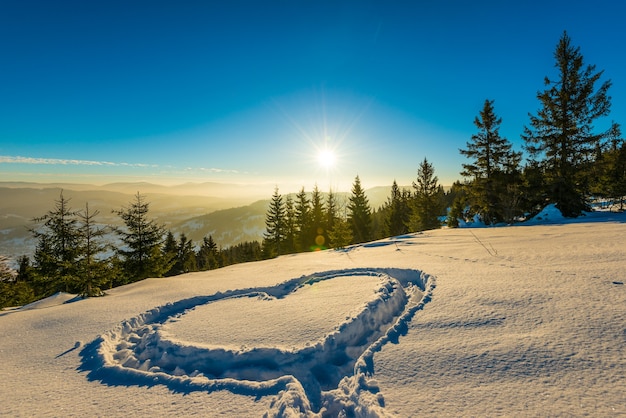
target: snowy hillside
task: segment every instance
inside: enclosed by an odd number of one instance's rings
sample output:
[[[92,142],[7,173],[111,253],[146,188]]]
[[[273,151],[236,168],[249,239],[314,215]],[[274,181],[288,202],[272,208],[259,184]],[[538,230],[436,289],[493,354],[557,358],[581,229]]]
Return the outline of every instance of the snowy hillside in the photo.
[[[626,416],[626,255],[626,216],[598,213],[571,224],[549,212],[529,226],[440,230],[398,237],[337,250],[294,255],[170,278],[152,279],[111,290],[107,297],[76,301],[64,294],[0,315],[0,352],[3,358],[0,376],[3,416],[400,416]]]

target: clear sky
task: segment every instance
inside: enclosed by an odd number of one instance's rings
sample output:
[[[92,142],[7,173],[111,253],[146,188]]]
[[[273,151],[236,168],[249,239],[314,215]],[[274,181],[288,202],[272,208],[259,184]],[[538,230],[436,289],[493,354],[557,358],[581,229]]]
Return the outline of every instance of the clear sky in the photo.
[[[459,179],[463,158],[458,152],[476,131],[473,121],[487,99],[493,99],[496,113],[503,118],[501,132],[521,151],[520,132],[539,106],[535,93],[543,87],[543,77],[554,75],[554,48],[565,29],[588,62],[605,71],[603,80],[612,79],[612,115],[607,119],[626,124],[626,6],[615,0],[511,1],[423,0],[407,1],[315,1],[299,0],[237,1],[1,0],[0,13],[0,181],[69,181],[101,184],[114,181],[145,181],[170,184],[205,181],[272,184],[286,192],[310,186],[347,190],[358,173],[365,187],[397,183],[410,185],[424,156],[432,163],[443,185]],[[326,168],[316,160],[317,152],[327,147],[336,153],[336,163]]]

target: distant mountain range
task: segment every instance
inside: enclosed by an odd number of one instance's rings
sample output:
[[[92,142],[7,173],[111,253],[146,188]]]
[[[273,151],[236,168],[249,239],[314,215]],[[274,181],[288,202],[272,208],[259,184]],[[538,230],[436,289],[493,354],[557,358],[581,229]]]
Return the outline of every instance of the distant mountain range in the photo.
[[[218,245],[225,248],[245,241],[262,240],[265,229],[265,217],[271,196],[257,186],[213,183],[189,183],[178,186],[164,186],[147,183],[116,183],[100,186],[81,184],[53,184],[0,182],[0,254],[15,259],[22,255],[30,255],[34,252],[35,242],[27,228],[34,226],[33,218],[40,217],[52,209],[61,192],[70,202],[71,209],[82,210],[87,202],[91,211],[98,211],[97,223],[109,225],[121,225],[121,219],[111,211],[127,207],[137,192],[145,196],[150,205],[150,216],[176,235],[184,233],[198,245],[205,236],[211,235]],[[378,208],[386,201],[390,193],[390,187],[376,187],[366,191],[372,208]],[[337,193],[340,203],[347,201],[349,193]]]

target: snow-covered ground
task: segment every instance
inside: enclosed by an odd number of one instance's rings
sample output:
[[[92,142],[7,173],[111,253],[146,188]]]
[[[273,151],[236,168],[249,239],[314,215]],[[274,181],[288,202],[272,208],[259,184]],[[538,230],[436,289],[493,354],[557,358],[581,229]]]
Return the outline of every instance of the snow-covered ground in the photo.
[[[339,250],[285,256],[275,259],[171,278],[151,279],[111,290],[106,297],[75,301],[71,295],[59,295],[20,309],[0,314],[0,387],[2,416],[317,416],[626,416],[626,216],[604,213],[569,222],[548,211],[528,226],[440,230],[392,238]]]

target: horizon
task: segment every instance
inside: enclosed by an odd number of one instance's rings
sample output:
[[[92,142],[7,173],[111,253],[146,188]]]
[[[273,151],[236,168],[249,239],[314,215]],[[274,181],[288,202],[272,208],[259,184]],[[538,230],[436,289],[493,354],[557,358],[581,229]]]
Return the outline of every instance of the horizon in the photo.
[[[175,5],[159,2],[124,2],[90,3],[68,0],[53,3],[32,0],[3,6],[0,21],[0,46],[7,52],[0,106],[0,181],[95,184],[145,182],[167,185],[211,182],[278,187],[281,192],[304,189],[349,191],[357,174],[365,188],[412,183],[420,162],[427,157],[444,187],[461,178],[463,159],[459,152],[477,131],[473,123],[486,99],[494,100],[495,113],[502,118],[501,133],[521,152],[520,134],[540,105],[535,93],[543,88],[543,77],[554,75],[553,51],[564,29],[580,49],[586,63],[604,72],[600,81],[611,80],[612,112],[596,126],[626,121],[626,79],[618,78],[626,60],[612,47],[626,41],[626,31],[620,21],[624,5],[602,0],[591,9],[585,1],[533,1],[515,4],[484,1],[468,4],[460,1],[387,5],[372,1],[293,3],[278,0],[263,5],[243,0],[220,4]]]

